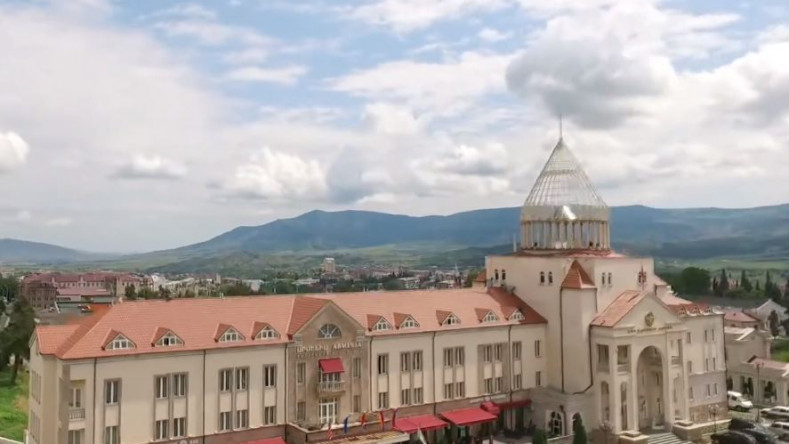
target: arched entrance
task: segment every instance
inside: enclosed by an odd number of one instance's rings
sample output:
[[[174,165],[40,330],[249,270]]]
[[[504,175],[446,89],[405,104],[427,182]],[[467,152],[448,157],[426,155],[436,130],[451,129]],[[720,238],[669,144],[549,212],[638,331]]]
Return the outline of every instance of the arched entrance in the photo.
[[[663,377],[663,358],[657,348],[653,346],[649,346],[642,351],[638,358],[637,365],[638,423],[640,429],[662,426],[664,419],[664,411],[663,386],[664,382]]]

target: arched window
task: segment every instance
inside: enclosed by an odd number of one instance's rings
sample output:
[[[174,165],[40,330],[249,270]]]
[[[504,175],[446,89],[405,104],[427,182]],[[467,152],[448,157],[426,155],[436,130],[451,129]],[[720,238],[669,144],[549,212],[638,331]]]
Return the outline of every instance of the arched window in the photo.
[[[496,269],[494,271],[495,280],[498,281],[499,279],[499,271],[500,270]]]
[[[545,284],[545,274],[544,272],[540,272],[540,285]]]
[[[506,281],[506,270],[502,269],[501,273],[501,277],[503,281]]]
[[[318,333],[318,339],[332,339],[341,337],[341,331],[336,325],[332,324],[324,324],[320,329]]]
[[[564,436],[564,415],[560,412],[552,411],[549,418],[548,430],[551,436]]]
[[[553,284],[553,276],[552,272],[549,272],[548,275],[548,281],[549,285]]]
[[[602,274],[601,272],[601,285],[605,285],[606,283],[606,275],[604,271]]]
[[[612,283],[612,274],[610,271],[608,274],[608,285],[610,286]]]

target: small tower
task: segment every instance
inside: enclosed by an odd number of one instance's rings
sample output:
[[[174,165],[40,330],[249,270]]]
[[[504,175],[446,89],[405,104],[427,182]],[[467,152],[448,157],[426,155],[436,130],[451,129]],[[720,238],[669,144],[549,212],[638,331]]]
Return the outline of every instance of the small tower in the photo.
[[[521,218],[521,249],[526,250],[610,250],[610,230],[609,226],[610,210],[598,193],[577,160],[560,137],[523,206]]]

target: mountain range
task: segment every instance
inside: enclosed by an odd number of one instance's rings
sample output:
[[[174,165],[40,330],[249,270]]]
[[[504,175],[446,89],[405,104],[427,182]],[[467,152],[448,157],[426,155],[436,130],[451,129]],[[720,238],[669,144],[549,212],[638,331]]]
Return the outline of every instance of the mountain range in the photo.
[[[328,253],[349,262],[389,261],[419,263],[431,261],[479,264],[487,253],[509,251],[519,228],[520,207],[468,211],[445,216],[426,216],[420,217],[363,211],[312,211],[293,218],[276,220],[259,226],[241,226],[203,242],[174,249],[113,258],[95,265],[120,266],[167,271],[201,271],[221,269],[228,263],[257,267],[297,265],[310,267]],[[660,209],[642,206],[612,207],[612,244],[616,250],[631,254],[650,255],[663,259],[700,260],[715,258],[739,258],[751,260],[786,260],[789,256],[789,204],[742,209],[695,208],[691,209]],[[97,260],[90,254],[54,246],[6,239],[0,242],[0,262],[76,262]]]

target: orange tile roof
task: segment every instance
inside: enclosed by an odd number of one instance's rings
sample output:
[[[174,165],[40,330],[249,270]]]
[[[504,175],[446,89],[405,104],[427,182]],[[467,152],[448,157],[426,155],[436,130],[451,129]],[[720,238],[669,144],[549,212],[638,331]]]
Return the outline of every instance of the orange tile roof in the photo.
[[[724,320],[734,322],[739,322],[758,323],[759,321],[741,310],[728,309],[724,311]]]
[[[480,308],[475,308],[475,312],[477,317],[477,319],[480,323],[491,310],[490,309]]]
[[[627,290],[614,299],[607,307],[594,318],[591,325],[605,327],[612,327],[628,314],[648,293],[641,291]]]
[[[562,288],[573,289],[595,288],[594,282],[580,264],[574,259],[562,283]]]
[[[169,332],[171,331],[170,329],[163,327],[158,327],[155,332],[151,340],[151,344],[155,344],[158,341]],[[175,334],[174,331],[173,334]]]
[[[178,351],[284,344],[327,304],[333,304],[353,318],[362,326],[369,325],[370,316],[395,320],[396,324],[392,330],[372,331],[367,335],[386,335],[456,329],[483,328],[492,326],[547,323],[545,319],[516,296],[501,288],[481,289],[461,289],[327,294],[306,296],[296,295],[262,296],[252,297],[129,301],[99,309],[93,315],[79,318],[77,323],[60,326],[38,326],[36,336],[42,354],[53,354],[63,359],[73,359],[166,352],[174,350],[166,346],[158,346],[150,339],[170,331],[178,335],[184,344],[177,347]],[[136,344],[136,348],[128,350],[103,350],[103,346],[120,334]],[[243,340],[232,342],[216,342],[217,337],[231,326],[244,336]],[[459,325],[443,326],[435,320],[438,311],[455,314],[461,321]],[[273,339],[255,340],[255,335],[266,326],[287,334]],[[478,313],[493,311],[500,321],[481,324]],[[397,328],[409,315],[418,323],[419,327],[401,330]],[[524,314],[524,321],[507,321],[516,308]]]

